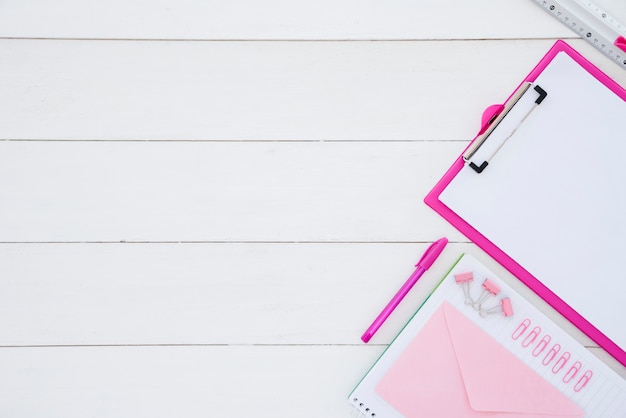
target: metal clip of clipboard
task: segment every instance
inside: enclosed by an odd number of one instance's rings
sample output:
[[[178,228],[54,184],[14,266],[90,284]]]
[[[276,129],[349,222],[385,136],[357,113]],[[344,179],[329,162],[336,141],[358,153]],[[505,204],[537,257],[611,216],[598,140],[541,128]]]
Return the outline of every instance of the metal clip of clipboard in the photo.
[[[487,166],[491,160],[508,140],[524,122],[534,109],[544,100],[547,95],[546,91],[538,85],[534,85],[530,82],[526,82],[519,87],[505,104],[501,112],[492,118],[486,131],[478,136],[463,155],[464,160],[476,173],[481,173]],[[487,157],[482,158],[482,162],[471,161],[485,142],[507,116],[531,88],[539,95],[532,106],[527,112],[523,114],[519,121],[500,142],[495,149],[490,152]]]

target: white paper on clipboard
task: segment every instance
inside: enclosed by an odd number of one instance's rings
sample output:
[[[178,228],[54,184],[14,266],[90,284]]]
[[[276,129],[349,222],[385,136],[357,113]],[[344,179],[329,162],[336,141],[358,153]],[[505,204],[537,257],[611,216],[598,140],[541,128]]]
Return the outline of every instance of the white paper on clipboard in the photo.
[[[480,175],[466,165],[439,196],[441,201],[550,289],[571,307],[622,348],[626,347],[626,327],[622,321],[626,316],[626,279],[624,259],[626,250],[626,102],[612,92],[567,55],[561,51],[534,81],[547,91],[548,96],[538,109],[531,114],[497,153]]]

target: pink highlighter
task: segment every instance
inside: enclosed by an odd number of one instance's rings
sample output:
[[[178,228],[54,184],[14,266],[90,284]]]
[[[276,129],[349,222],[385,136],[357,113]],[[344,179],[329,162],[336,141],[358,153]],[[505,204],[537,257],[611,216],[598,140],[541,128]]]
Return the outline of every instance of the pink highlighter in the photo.
[[[408,279],[361,337],[362,341],[367,343],[393,311],[399,304],[427,269],[431,267],[434,262],[439,256],[448,242],[447,238],[441,238],[433,243],[426,251],[416,265],[416,269]]]

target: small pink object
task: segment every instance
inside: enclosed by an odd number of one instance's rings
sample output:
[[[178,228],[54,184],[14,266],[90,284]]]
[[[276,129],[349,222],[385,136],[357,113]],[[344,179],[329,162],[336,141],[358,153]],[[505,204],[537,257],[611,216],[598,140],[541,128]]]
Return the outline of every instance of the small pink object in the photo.
[[[546,366],[553,361],[556,356],[559,352],[561,348],[560,344],[554,344],[548,352],[544,358],[542,362],[543,365]]]
[[[552,370],[553,373],[556,374],[563,368],[568,361],[572,355],[568,352],[564,352],[561,356],[557,361],[553,367]]]
[[[534,343],[537,338],[541,332],[541,327],[537,326],[535,326],[526,337],[522,343],[522,347],[527,347],[533,343]]]
[[[456,283],[465,283],[473,280],[473,273],[471,272],[467,272],[463,273],[455,274],[455,279]]]
[[[518,326],[512,335],[512,339],[516,340],[522,335],[523,335],[530,325],[531,323],[530,319],[524,319]]]
[[[501,301],[502,311],[505,317],[508,317],[513,315],[513,311],[511,302],[510,298],[503,298]]]
[[[576,375],[580,370],[582,366],[582,364],[580,361],[576,361],[570,368],[567,372],[563,377],[562,381],[565,383],[569,383],[572,379],[574,379]]]
[[[483,318],[489,314],[497,314],[502,313],[506,317],[513,315],[513,311],[510,299],[508,298],[504,298],[500,300],[500,303],[490,308],[484,309],[481,306],[479,309],[479,313]]]
[[[584,388],[587,384],[593,375],[593,373],[591,370],[587,370],[581,377],[575,385],[574,388],[574,392],[578,392]]]
[[[535,357],[539,356],[547,347],[551,340],[551,338],[549,335],[545,335],[537,344],[534,349],[532,353]]]
[[[500,287],[496,285],[493,281],[489,279],[485,279],[482,285],[483,289],[477,301],[473,302],[474,309],[475,307],[480,313],[482,305],[487,299],[491,295],[496,296],[500,291]]]
[[[475,303],[474,302],[471,296],[470,288],[470,284],[473,280],[473,272],[465,272],[463,273],[455,274],[455,280],[457,284],[461,285],[464,293],[465,299],[465,304],[471,305]]]
[[[497,295],[500,291],[501,290],[499,286],[489,279],[487,279],[483,282],[482,286],[483,288],[493,295]]]

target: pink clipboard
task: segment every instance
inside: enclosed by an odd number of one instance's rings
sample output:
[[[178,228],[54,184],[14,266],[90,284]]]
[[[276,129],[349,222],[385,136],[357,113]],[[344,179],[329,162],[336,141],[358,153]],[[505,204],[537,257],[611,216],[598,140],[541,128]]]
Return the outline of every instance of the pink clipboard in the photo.
[[[580,314],[563,299],[541,281],[541,277],[536,277],[499,247],[500,243],[491,241],[492,237],[486,236],[441,201],[440,196],[466,165],[462,153],[425,198],[424,202],[442,216],[461,232],[506,268],[521,281],[530,288],[621,363],[626,366],[626,351]],[[520,86],[529,82],[534,82],[559,53],[563,52],[623,101],[626,101],[626,90],[592,64],[566,43],[559,40],[554,45],[522,82]],[[495,105],[486,109],[482,116],[481,129],[477,136],[467,148],[469,149],[479,136],[489,128],[490,124],[500,112],[504,109],[504,105]],[[623,321],[623,318],[615,318],[615,321]]]

